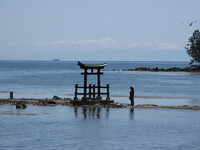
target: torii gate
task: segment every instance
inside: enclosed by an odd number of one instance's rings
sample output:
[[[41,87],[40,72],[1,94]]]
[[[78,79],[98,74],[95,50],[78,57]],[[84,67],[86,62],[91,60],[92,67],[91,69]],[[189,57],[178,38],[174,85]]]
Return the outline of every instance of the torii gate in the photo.
[[[110,100],[109,95],[109,84],[106,84],[106,86],[101,86],[100,81],[100,75],[101,75],[104,73],[100,71],[102,69],[107,65],[105,61],[103,64],[84,64],[78,61],[78,65],[79,65],[81,69],[84,69],[84,72],[80,74],[83,75],[84,75],[84,86],[82,87],[78,86],[78,84],[75,85],[75,95],[74,100],[78,100],[77,95],[83,95],[82,100],[90,100],[88,99],[97,100],[102,100],[102,99],[101,95],[104,94],[108,95],[107,96],[106,100]],[[97,75],[97,86],[94,85],[96,84],[93,84],[93,87],[90,83],[88,87],[87,85],[87,75]],[[77,92],[78,88],[84,88],[83,93],[79,93]],[[101,90],[101,88],[106,88],[107,90],[107,92],[106,93],[102,93]],[[97,92],[96,94],[95,90],[97,87]],[[87,94],[87,89],[89,89],[89,91]],[[87,71],[90,70],[90,72]],[[92,95],[93,97],[93,98],[91,97]],[[96,96],[97,93],[97,97]],[[88,94],[88,98],[87,96]],[[97,71],[94,71],[95,70]]]

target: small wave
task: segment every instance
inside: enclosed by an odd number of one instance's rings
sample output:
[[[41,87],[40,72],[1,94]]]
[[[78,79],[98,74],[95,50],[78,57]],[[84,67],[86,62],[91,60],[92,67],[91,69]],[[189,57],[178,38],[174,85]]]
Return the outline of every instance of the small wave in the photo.
[[[0,91],[0,93],[10,93],[10,91]]]
[[[45,114],[46,115],[51,113],[22,113],[10,111],[2,111],[1,110],[0,115],[12,115],[25,116],[34,116],[42,114]]]
[[[193,99],[195,98],[187,97],[169,97],[155,96],[135,96],[135,98],[148,99]],[[128,97],[130,96],[116,95],[111,95],[111,97]]]
[[[139,95],[135,96],[135,98],[148,99],[193,99],[195,98],[187,97],[169,97],[155,96],[137,96]],[[129,98],[129,96],[125,95],[110,95],[110,97],[116,97],[121,98],[119,97],[124,98]],[[74,94],[63,94],[66,96],[74,96]],[[107,96],[102,96],[105,97]]]

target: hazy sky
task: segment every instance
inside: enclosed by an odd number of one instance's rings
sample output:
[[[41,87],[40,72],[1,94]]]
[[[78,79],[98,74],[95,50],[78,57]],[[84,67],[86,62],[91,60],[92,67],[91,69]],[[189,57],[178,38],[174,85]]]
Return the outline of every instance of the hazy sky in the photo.
[[[106,60],[143,61],[148,60],[178,61],[189,61],[190,59],[187,55],[184,48],[186,46],[188,39],[192,34],[195,29],[200,29],[200,0],[0,0],[0,59],[27,60],[49,60],[54,58],[58,58],[62,60]],[[190,26],[187,25],[193,21],[199,21]]]

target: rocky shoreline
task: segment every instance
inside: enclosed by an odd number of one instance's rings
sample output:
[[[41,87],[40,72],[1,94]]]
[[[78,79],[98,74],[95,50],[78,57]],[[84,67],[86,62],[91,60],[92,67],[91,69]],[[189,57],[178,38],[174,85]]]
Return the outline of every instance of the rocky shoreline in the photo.
[[[62,99],[0,99],[0,105],[5,105],[7,104],[12,105],[16,105],[16,110],[18,106],[23,105],[21,106],[28,104],[36,106],[55,106],[59,105],[70,106],[76,106],[71,103],[69,103],[73,100],[69,98],[63,98],[65,99],[60,98]],[[181,109],[196,110],[200,110],[200,106],[191,106],[187,105],[175,106],[162,106],[151,104],[147,104],[132,106],[129,104],[120,103],[114,102],[116,103],[112,103],[104,105],[99,103],[98,103],[94,105],[80,105],[83,107],[91,107],[108,108],[129,108],[146,109]],[[20,108],[23,109],[27,107],[25,107]]]
[[[22,98],[18,99],[0,99],[0,105],[11,104],[9,105],[25,104],[30,104],[36,106],[34,105],[39,106],[50,106],[61,105],[70,106],[70,101],[73,100],[69,98],[59,99],[31,99]]]
[[[196,73],[200,73],[200,66],[198,65],[194,65],[190,67],[180,68],[174,67],[165,69],[163,68],[159,68],[157,67],[153,68],[145,67],[141,67],[129,69],[121,69],[123,70],[118,69],[114,69],[111,71],[144,71],[159,72],[187,72]]]

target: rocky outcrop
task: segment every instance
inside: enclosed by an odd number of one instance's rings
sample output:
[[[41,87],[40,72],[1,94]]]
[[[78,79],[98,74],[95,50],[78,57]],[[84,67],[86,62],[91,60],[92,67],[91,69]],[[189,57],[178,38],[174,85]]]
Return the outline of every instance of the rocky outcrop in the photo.
[[[23,98],[19,99],[0,99],[0,105],[9,104],[15,105],[20,104],[18,105],[23,104],[30,104],[40,106],[46,106],[61,105],[70,105],[70,101],[73,99],[69,98],[62,98],[58,100],[50,99],[28,99]]]
[[[55,96],[51,99],[56,100],[60,100],[61,98],[57,96]]]
[[[160,69],[157,67],[153,68],[145,67],[141,67],[129,69],[117,70],[119,69],[113,69],[113,71],[144,71],[159,72],[200,72],[200,66],[198,65],[194,65],[190,67],[180,68],[175,67],[164,69],[165,68],[160,68]]]
[[[16,109],[23,109],[27,108],[26,104],[22,102],[17,102],[16,105]]]
[[[111,103],[97,103],[92,105],[87,103],[81,105],[81,107],[87,107],[92,108],[90,107],[103,108],[123,108],[140,109],[183,109],[196,110],[200,110],[200,106],[191,106],[187,105],[173,106],[161,106],[153,104],[146,104],[131,106],[130,104],[113,102]],[[77,107],[77,105],[74,105],[70,103],[71,99],[67,99],[55,100],[54,101],[51,99],[15,99],[11,100],[7,99],[0,99],[0,105],[7,104],[16,105],[16,109],[25,109],[27,104],[35,105],[40,106],[54,106],[59,105],[72,106]],[[50,101],[53,101],[53,104],[51,104],[52,102]],[[79,104],[78,106],[80,106]],[[54,103],[55,102],[57,103]]]

